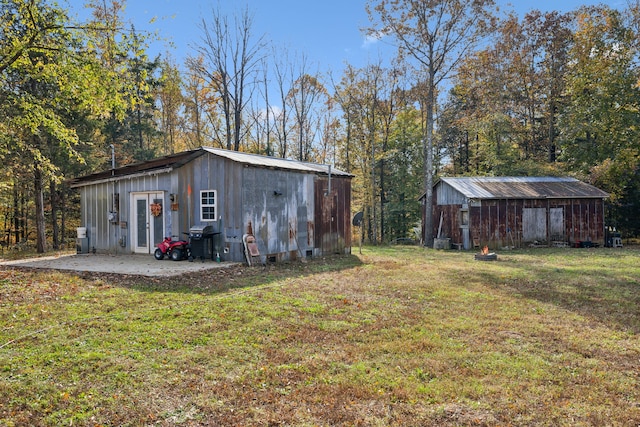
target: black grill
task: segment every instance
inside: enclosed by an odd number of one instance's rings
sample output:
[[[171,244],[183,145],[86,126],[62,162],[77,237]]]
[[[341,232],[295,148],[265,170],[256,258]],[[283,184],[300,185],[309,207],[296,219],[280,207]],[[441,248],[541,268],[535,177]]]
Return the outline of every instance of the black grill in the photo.
[[[214,227],[211,225],[200,224],[191,227],[189,233],[189,241],[191,249],[191,260],[198,258],[204,261],[205,258],[209,258],[213,259],[214,255],[213,250],[213,239],[214,235],[219,234],[214,231]]]

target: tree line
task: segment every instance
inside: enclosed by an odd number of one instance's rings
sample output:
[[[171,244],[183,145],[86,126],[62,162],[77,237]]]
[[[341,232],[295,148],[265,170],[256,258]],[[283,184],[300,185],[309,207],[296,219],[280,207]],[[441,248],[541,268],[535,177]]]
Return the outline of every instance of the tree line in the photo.
[[[110,168],[113,153],[119,166],[206,145],[311,162],[328,163],[353,174],[353,209],[364,212],[363,235],[373,244],[414,236],[422,215],[419,196],[431,203],[433,182],[441,175],[573,175],[610,192],[608,224],[632,236],[640,231],[639,131],[638,58],[640,35],[640,7],[630,2],[623,11],[606,6],[584,6],[568,13],[532,11],[523,16],[500,12],[492,0],[366,1],[370,24],[363,31],[397,45],[397,55],[360,67],[347,64],[339,77],[313,63],[305,56],[267,42],[264,35],[253,34],[253,15],[246,7],[230,17],[215,8],[198,23],[202,38],[181,65],[168,53],[150,58],[149,44],[159,42],[151,35],[138,30],[126,20],[124,0],[87,0],[91,16],[85,22],[75,22],[69,11],[48,0],[5,0],[0,6],[0,214],[3,246],[34,242],[39,252],[60,247],[74,235],[79,219],[77,195],[65,184],[70,178]],[[431,226],[418,238],[429,243]]]

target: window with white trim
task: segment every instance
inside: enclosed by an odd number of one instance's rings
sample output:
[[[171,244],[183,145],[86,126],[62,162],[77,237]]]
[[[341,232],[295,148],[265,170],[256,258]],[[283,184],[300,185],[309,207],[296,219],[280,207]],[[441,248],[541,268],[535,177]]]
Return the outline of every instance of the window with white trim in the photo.
[[[216,190],[204,190],[200,192],[201,208],[201,222],[216,221],[217,203],[217,194]]]

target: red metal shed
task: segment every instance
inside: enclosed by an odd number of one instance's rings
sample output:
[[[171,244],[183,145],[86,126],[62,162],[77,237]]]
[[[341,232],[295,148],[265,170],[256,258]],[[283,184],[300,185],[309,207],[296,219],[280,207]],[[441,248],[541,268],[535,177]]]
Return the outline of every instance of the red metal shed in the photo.
[[[491,248],[516,247],[532,244],[564,246],[584,242],[603,245],[605,240],[604,201],[609,195],[600,189],[571,177],[443,177],[434,184],[433,203],[433,236],[447,239],[467,249],[477,246],[487,246]],[[422,196],[423,204],[426,198]]]

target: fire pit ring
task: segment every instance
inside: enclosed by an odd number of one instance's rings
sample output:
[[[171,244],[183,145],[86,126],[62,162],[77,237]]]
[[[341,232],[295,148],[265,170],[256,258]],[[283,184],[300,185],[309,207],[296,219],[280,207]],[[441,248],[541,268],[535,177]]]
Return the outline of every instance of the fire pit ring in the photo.
[[[496,261],[497,259],[497,254],[494,252],[489,252],[488,246],[484,246],[480,253],[475,254],[474,256],[475,260],[486,261]]]

